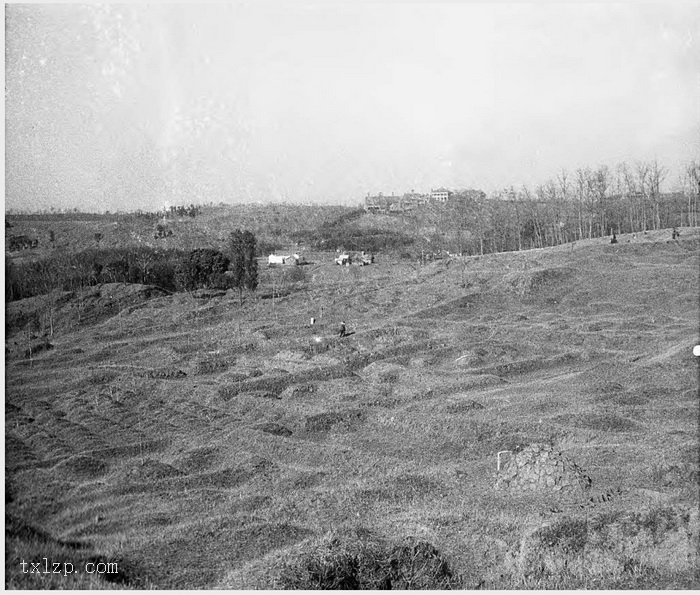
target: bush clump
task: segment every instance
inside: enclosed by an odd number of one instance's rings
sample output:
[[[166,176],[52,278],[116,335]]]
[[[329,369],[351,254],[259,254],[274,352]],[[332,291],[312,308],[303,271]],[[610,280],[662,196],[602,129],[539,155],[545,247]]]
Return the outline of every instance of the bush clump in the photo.
[[[452,570],[446,558],[430,543],[413,538],[408,538],[399,544],[379,539],[366,532],[356,531],[354,535],[346,536],[330,535],[314,550],[286,563],[281,571],[279,579],[280,586],[285,589],[397,590],[418,589],[441,590],[459,588],[461,580]]]
[[[225,274],[229,267],[230,262],[227,256],[216,250],[205,248],[192,250],[189,254],[181,259],[176,268],[176,282],[177,288],[186,291],[207,288],[227,289],[230,284]]]
[[[144,246],[117,248],[90,249],[74,253],[55,253],[43,258],[20,263],[6,261],[6,277],[5,282],[6,302],[44,294],[56,289],[72,291],[102,283],[134,283],[157,286],[167,290],[176,290],[175,275],[177,266],[186,254],[179,250],[170,249],[164,250]]]
[[[228,289],[236,286],[237,280],[229,271],[231,260],[227,255],[214,249],[200,248],[187,252],[175,249],[157,249],[146,246],[131,246],[116,248],[95,248],[73,253],[56,253],[35,260],[19,263],[6,259],[5,295],[8,302],[47,293],[55,289],[71,291],[104,283],[127,283],[153,285],[171,291],[189,291],[199,289]],[[257,271],[245,269],[245,279],[237,281],[253,290],[257,284]]]

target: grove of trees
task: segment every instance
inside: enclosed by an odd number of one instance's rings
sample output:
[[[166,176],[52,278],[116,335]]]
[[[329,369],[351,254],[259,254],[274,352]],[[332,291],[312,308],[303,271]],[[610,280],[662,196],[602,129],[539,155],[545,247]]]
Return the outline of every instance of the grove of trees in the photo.
[[[490,197],[461,196],[458,191],[450,203],[427,207],[402,216],[414,225],[415,248],[430,251],[444,250],[470,254],[540,248],[588,238],[674,227],[698,225],[698,210],[700,206],[700,163],[694,162],[686,167],[681,181],[682,191],[664,194],[659,190],[669,171],[657,162],[636,162],[633,166],[623,163],[612,169],[605,166],[578,169],[572,174],[562,170],[556,177],[531,189],[524,186],[519,189],[511,187],[495,193]]]
[[[111,282],[138,283],[154,285],[173,291],[177,290],[175,274],[178,263],[187,254],[178,250],[156,250],[147,247],[134,246],[130,247],[101,249],[95,248],[73,253],[67,252],[55,252],[45,257],[19,263],[6,258],[5,271],[6,302],[47,293],[55,289],[71,291],[87,286]]]
[[[6,257],[5,270],[6,302],[48,293],[55,289],[71,291],[102,283],[136,283],[154,285],[170,291],[188,291],[205,288],[238,288],[241,301],[243,289],[254,291],[258,283],[257,261],[255,256],[256,242],[253,232],[236,230],[231,236],[226,254],[215,249],[199,248],[188,252],[175,249],[156,249],[146,246],[131,246],[119,248],[94,248],[77,252],[54,252],[47,256],[30,261],[18,262]]]
[[[217,250],[206,248],[192,250],[188,255],[181,257],[176,267],[175,277],[176,285],[179,289],[186,291],[205,288],[227,288],[229,283],[226,273],[230,263],[230,259]]]

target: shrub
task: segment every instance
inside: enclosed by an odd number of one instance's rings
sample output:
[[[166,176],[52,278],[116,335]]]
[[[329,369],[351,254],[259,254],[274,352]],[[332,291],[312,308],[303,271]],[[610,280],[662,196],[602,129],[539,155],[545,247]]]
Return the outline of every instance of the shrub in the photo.
[[[229,266],[230,261],[225,255],[216,250],[206,248],[193,250],[186,256],[182,258],[176,267],[175,274],[175,280],[177,288],[185,291],[206,288],[217,288],[226,289],[229,285],[225,274]]]
[[[436,548],[426,541],[409,538],[401,543],[387,542],[357,530],[354,535],[346,536],[330,535],[315,550],[285,564],[280,574],[279,581],[284,589],[335,589],[354,590],[421,589],[440,590],[458,588],[461,582],[451,569],[449,563]]]
[[[164,288],[170,288],[175,287],[176,264],[168,260],[158,260],[151,267],[146,278],[146,282],[149,284],[158,286]]]
[[[239,292],[239,299],[242,304],[242,295],[243,289],[247,289],[251,291],[255,291],[258,285],[258,267],[256,257],[256,247],[257,241],[255,235],[249,230],[242,231],[237,229],[230,234],[228,245],[228,253],[230,257],[229,273],[232,287],[238,288]]]

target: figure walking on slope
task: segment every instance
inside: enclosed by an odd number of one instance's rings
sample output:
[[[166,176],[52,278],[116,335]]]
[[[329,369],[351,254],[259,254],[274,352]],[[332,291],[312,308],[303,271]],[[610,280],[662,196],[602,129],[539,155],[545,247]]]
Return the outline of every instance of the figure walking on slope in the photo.
[[[343,320],[340,324],[339,331],[339,337],[342,338],[346,336],[346,326],[344,321]]]

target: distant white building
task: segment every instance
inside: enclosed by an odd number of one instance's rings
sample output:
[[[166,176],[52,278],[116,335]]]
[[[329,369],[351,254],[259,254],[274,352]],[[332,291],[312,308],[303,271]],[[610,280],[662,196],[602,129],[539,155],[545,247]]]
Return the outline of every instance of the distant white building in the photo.
[[[366,212],[373,213],[394,214],[408,212],[412,211],[430,203],[446,203],[457,198],[463,198],[462,193],[456,193],[442,187],[437,189],[432,189],[429,194],[416,193],[413,189],[412,191],[399,196],[393,194],[389,196],[381,193],[375,196],[367,194],[364,207]],[[477,193],[481,191],[468,191]]]
[[[431,189],[430,196],[431,200],[444,203],[449,201],[450,197],[452,193],[448,189],[444,188],[440,188],[436,189]]]

